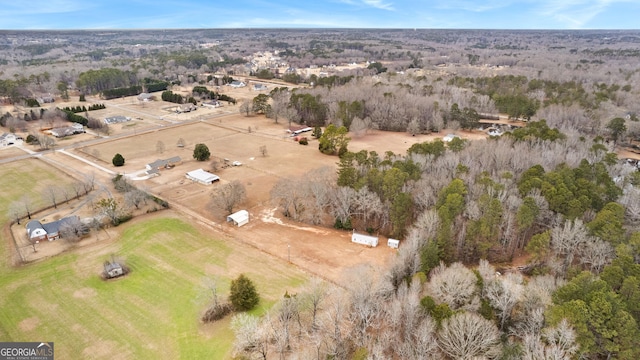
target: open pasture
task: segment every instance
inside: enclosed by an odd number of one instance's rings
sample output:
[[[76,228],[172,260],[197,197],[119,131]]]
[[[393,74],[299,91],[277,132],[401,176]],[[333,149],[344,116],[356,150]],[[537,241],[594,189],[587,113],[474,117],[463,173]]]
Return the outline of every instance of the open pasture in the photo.
[[[294,291],[306,281],[306,276],[294,266],[274,259],[254,249],[225,238],[214,237],[205,228],[190,224],[170,211],[140,217],[117,228],[121,233],[87,247],[78,248],[52,259],[13,269],[3,267],[0,283],[4,295],[0,298],[0,338],[11,341],[45,339],[56,343],[56,357],[67,359],[91,358],[98,359],[128,359],[151,358],[167,359],[230,358],[232,335],[228,325],[228,318],[219,323],[204,325],[199,322],[199,316],[206,306],[207,296],[204,278],[217,278],[219,294],[227,296],[230,280],[243,272],[254,281],[262,299],[254,313],[261,313],[287,291]],[[133,271],[126,277],[106,282],[99,279],[102,263],[113,254],[124,258]]]

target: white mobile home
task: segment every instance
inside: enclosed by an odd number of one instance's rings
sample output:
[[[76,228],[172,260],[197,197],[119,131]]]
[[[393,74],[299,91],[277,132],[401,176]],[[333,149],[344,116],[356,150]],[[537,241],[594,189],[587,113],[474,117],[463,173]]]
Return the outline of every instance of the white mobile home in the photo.
[[[378,244],[378,237],[361,234],[359,234],[354,231],[352,233],[352,242],[356,243],[373,247],[376,247]]]
[[[396,249],[400,248],[399,247],[400,240],[389,238],[387,243],[388,247]]]

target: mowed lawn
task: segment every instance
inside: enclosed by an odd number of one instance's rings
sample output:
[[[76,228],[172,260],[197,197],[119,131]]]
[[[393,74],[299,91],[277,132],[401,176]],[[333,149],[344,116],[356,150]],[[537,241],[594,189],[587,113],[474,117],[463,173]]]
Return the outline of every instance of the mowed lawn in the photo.
[[[230,280],[242,272],[255,282],[263,299],[254,313],[263,313],[287,290],[291,291],[306,282],[306,276],[289,264],[269,258],[255,249],[220,240],[192,226],[173,213],[158,213],[120,226],[122,230],[120,238],[78,249],[41,262],[18,268],[2,268],[0,274],[0,338],[4,341],[55,341],[56,358],[67,359],[93,358],[98,359],[138,359],[142,358],[177,359],[223,359],[231,357],[233,334],[229,327],[229,318],[213,325],[204,325],[199,322],[199,315],[206,305],[206,293],[203,278],[214,277],[218,279],[218,291],[225,297],[228,293]],[[131,274],[123,278],[106,282],[99,279],[102,263],[109,258],[111,253],[125,259],[132,270]]]

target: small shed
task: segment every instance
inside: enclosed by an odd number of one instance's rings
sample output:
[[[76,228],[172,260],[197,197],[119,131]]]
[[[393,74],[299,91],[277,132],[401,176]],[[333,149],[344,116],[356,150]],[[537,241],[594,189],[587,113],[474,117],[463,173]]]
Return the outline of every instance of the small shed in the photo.
[[[232,222],[239,227],[248,223],[249,221],[249,214],[247,210],[241,210],[239,211],[234,213],[227,216],[227,222]]]
[[[388,247],[395,249],[398,249],[399,247],[400,240],[389,238],[387,243]]]
[[[116,262],[105,262],[104,267],[104,274],[106,278],[113,278],[124,275],[124,270],[122,265]]]
[[[352,233],[352,242],[356,243],[373,247],[376,247],[378,244],[378,237],[374,236],[372,236],[356,233],[354,230]]]

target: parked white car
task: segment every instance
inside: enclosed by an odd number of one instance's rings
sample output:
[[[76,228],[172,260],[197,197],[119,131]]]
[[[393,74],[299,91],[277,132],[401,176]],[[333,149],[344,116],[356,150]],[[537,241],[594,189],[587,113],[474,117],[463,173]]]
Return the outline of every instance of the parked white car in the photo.
[[[235,161],[231,164],[234,166],[241,166],[242,164],[242,163],[238,161]]]
[[[453,140],[455,138],[461,138],[457,135],[453,134],[449,134],[442,138],[443,143],[444,142],[449,142]]]

